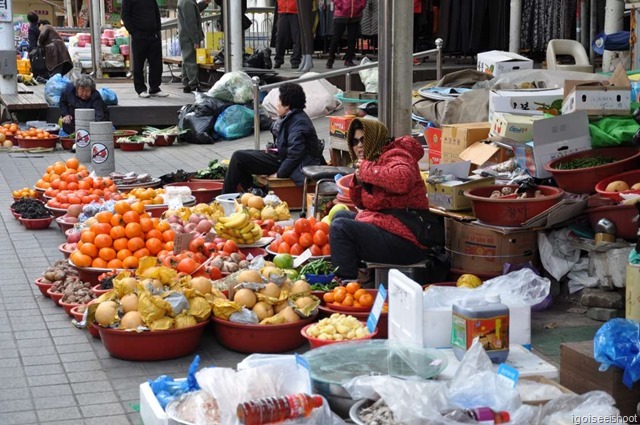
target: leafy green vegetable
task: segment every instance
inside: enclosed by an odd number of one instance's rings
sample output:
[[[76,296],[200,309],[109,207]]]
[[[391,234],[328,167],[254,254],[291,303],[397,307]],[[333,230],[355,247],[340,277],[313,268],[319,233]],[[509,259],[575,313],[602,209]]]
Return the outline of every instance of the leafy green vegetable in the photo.
[[[558,163],[555,169],[562,170],[570,170],[588,168],[600,166],[615,162],[617,160],[613,158],[597,157],[589,157],[577,158],[570,160]]]
[[[332,266],[331,262],[327,261],[323,259],[317,259],[306,264],[300,271],[300,275],[312,274],[319,275],[328,275],[334,273],[337,269]]]
[[[227,171],[227,166],[216,159],[214,159],[209,163],[207,168],[196,171],[196,172],[194,177],[198,179],[224,179]]]
[[[162,129],[155,128],[155,127],[148,126],[143,128],[143,134],[147,136],[157,137],[158,136],[177,136],[187,132],[187,130],[181,130],[176,126],[174,126]]]
[[[324,284],[318,283],[310,285],[312,291],[322,291],[327,292],[332,291],[335,287],[340,286],[339,282],[335,280],[334,280],[326,284]]]

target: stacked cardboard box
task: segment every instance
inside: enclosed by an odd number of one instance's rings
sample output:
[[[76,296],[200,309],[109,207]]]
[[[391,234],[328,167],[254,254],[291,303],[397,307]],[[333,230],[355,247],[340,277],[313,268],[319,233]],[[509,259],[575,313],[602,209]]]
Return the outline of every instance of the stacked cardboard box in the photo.
[[[356,117],[353,115],[346,115],[342,116],[329,116],[329,141],[331,164],[339,166],[347,166],[351,161],[348,149],[348,145],[347,134],[350,123]]]

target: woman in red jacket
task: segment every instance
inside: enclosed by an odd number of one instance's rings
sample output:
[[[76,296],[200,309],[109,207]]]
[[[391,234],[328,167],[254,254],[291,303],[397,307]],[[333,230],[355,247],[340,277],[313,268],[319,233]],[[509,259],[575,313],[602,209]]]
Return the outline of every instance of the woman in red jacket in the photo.
[[[333,31],[328,60],[325,66],[329,69],[333,68],[337,47],[346,28],[347,32],[347,51],[344,57],[346,67],[355,66],[353,60],[355,57],[355,49],[359,27],[363,11],[366,5],[366,0],[333,0],[334,10]]]
[[[388,129],[381,123],[375,120],[355,118],[351,123],[348,131],[349,151],[356,169],[349,191],[352,201],[360,211],[356,214],[348,211],[340,211],[333,218],[330,231],[331,259],[333,265],[338,267],[337,275],[343,279],[356,279],[361,261],[391,264],[413,264],[427,258],[430,248],[420,243],[414,233],[391,210],[412,210],[428,214],[428,203],[425,185],[418,166],[418,161],[424,153],[422,146],[412,137],[406,136],[390,141]],[[443,235],[443,228],[433,229],[433,234]]]

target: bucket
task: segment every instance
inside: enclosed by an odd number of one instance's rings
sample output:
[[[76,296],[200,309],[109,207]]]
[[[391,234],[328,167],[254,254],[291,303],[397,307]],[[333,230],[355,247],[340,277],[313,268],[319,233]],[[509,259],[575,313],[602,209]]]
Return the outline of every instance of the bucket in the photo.
[[[219,195],[215,198],[224,209],[225,216],[230,216],[235,210],[235,199],[239,197],[241,193],[230,193],[226,194]]]

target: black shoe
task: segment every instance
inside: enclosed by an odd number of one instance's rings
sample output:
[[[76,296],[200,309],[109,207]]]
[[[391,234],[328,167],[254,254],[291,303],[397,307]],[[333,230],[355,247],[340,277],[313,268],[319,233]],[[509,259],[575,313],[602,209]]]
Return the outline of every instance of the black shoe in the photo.
[[[329,59],[326,64],[326,68],[328,69],[332,69],[333,67],[334,61],[333,59]]]
[[[354,62],[351,60],[345,60],[344,65],[347,67],[352,67],[356,66]]]
[[[300,64],[300,62],[292,62],[291,64],[291,68],[294,69],[295,69],[299,68]]]
[[[183,87],[183,93],[191,93],[192,91],[191,87]]]
[[[279,63],[277,62],[275,63],[274,63],[273,67],[274,69],[278,69],[281,68],[282,64],[283,63]]]

